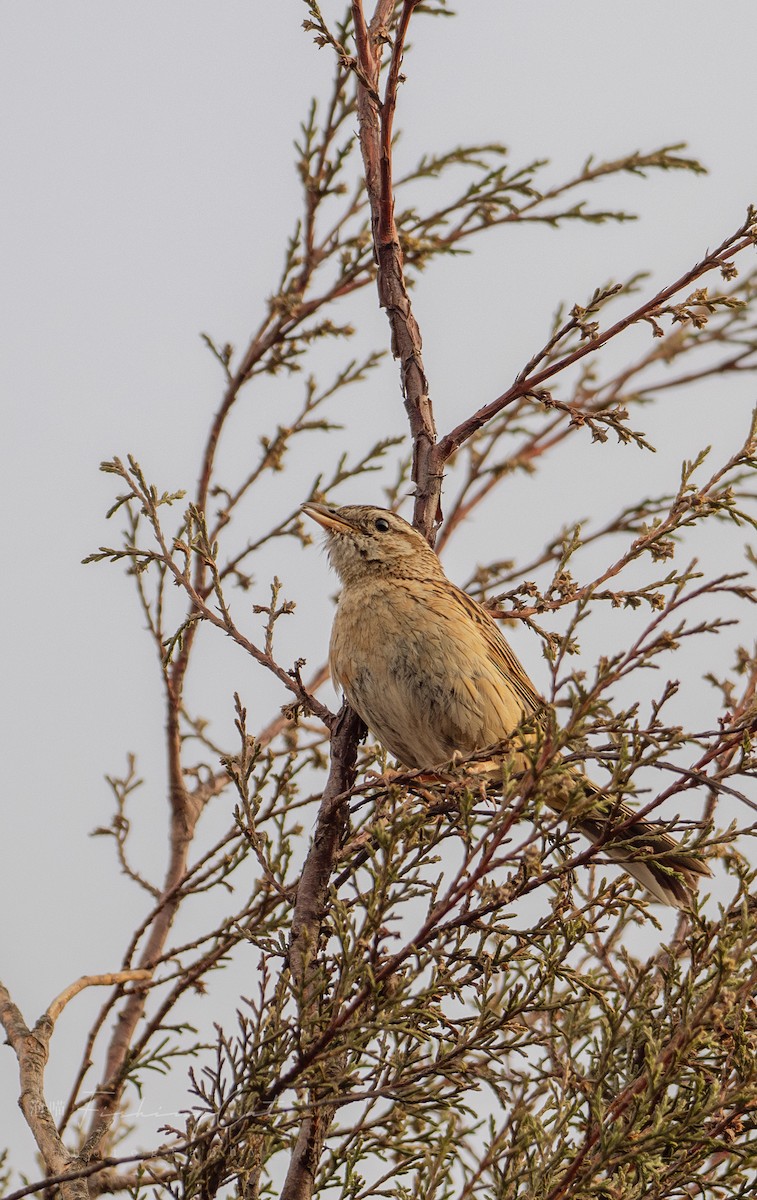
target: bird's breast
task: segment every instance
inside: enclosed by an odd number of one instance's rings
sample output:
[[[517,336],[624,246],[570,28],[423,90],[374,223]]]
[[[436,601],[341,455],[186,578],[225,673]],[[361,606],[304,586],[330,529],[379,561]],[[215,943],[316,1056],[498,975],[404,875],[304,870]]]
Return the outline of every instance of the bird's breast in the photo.
[[[408,766],[427,768],[447,761],[457,752],[468,755],[501,739],[518,723],[523,710],[502,672],[495,667],[480,627],[437,581],[411,581],[405,586],[392,581],[345,588],[339,602],[332,633],[330,656],[333,681],[342,688],[349,702],[388,751]]]

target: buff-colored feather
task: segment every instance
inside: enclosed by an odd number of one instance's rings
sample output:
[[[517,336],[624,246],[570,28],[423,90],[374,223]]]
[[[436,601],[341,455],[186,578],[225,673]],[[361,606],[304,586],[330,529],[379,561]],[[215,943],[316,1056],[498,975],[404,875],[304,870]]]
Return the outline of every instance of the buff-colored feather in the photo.
[[[488,612],[446,578],[439,560],[424,538],[400,517],[384,509],[365,506],[332,507],[310,503],[302,509],[326,530],[329,556],[343,584],[331,635],[330,662],[332,677],[349,702],[385,748],[408,768],[435,769],[457,756],[468,757],[504,741],[526,719],[544,710],[546,705]],[[682,850],[672,838],[652,822],[634,818],[633,809],[610,802],[595,785],[582,779],[581,786],[592,801],[589,811],[581,813],[576,827],[593,841],[607,841],[607,854],[622,865],[660,901],[680,906],[688,903],[700,877],[711,874],[699,857]],[[554,811],[562,812],[569,800],[559,792],[547,799]]]

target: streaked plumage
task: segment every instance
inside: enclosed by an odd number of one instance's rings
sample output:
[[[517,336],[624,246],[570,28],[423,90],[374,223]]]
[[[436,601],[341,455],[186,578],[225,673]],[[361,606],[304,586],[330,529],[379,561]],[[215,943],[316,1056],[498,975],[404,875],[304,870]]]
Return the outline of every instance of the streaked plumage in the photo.
[[[467,757],[502,741],[527,717],[546,706],[488,612],[446,578],[439,559],[420,534],[395,513],[369,506],[332,507],[309,502],[302,509],[326,530],[329,557],[343,584],[331,635],[330,662],[332,679],[383,746],[405,766],[424,769],[439,767],[457,755]],[[696,856],[680,851],[675,841],[649,821],[635,820],[606,851],[619,862],[642,851],[661,857],[627,864],[627,868],[658,900],[679,905],[687,902],[700,877],[710,872]],[[596,788],[597,806],[578,826],[592,841],[601,836],[606,800]],[[631,808],[612,808],[616,822],[634,816]],[[559,812],[559,799],[549,801]]]

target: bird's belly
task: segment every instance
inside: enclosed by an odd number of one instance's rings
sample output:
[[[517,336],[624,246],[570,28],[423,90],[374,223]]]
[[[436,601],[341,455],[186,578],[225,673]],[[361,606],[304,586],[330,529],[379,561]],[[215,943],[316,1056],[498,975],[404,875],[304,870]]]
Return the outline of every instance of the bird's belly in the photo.
[[[348,701],[387,750],[408,767],[430,768],[449,761],[456,752],[467,755],[486,748],[507,735],[521,718],[521,708],[504,680],[493,678],[492,666],[482,647],[472,644],[461,645],[444,621],[430,620],[428,611],[399,611],[394,603],[377,603],[374,596],[371,606],[340,608],[332,633],[331,660],[334,682],[342,687]]]
[[[347,698],[385,748],[408,767],[428,767],[448,761],[456,751],[462,751],[462,738],[452,740],[444,730],[444,715],[452,707],[449,692],[440,682],[421,675],[412,655],[406,655],[399,649],[387,664],[387,670],[375,671],[375,663],[353,662],[349,679],[345,679],[344,688]]]

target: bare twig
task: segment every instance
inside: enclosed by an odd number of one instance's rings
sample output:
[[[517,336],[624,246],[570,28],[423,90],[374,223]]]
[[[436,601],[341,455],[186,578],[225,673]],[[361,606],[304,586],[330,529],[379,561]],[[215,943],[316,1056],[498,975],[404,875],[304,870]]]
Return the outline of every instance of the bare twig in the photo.
[[[522,396],[534,392],[576,362],[595,352],[632,325],[645,320],[654,320],[666,303],[696,280],[712,270],[728,268],[733,258],[755,244],[755,214],[751,209],[742,225],[716,248],[676,280],[602,332],[592,337],[572,352],[535,373],[527,367],[516,379],[511,388],[473,414],[440,439],[432,457],[435,469],[439,470],[460,446],[506,407]],[[535,366],[541,360],[539,354],[532,359]]]

